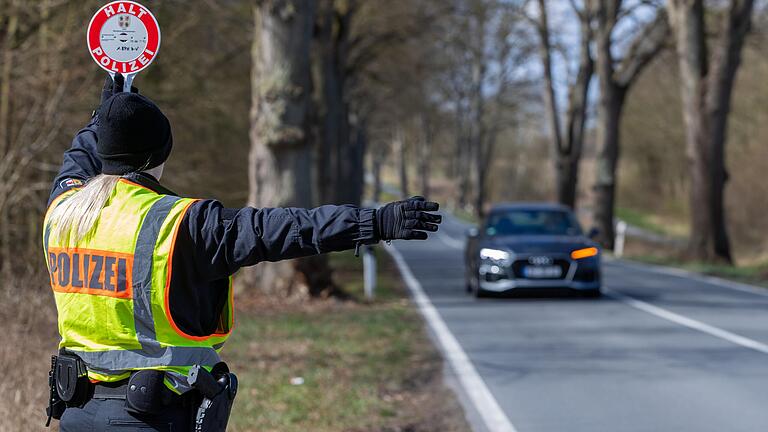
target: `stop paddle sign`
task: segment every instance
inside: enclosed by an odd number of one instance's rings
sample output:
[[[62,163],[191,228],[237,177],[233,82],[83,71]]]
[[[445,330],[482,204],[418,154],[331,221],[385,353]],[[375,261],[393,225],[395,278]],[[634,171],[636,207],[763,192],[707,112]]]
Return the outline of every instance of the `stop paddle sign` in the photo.
[[[90,21],[87,32],[87,38],[88,48],[94,61],[113,76],[116,72],[125,76],[125,86],[130,92],[130,86],[134,76],[147,67],[154,59],[158,52],[161,38],[160,29],[156,19],[148,9],[138,3],[131,1],[115,1],[105,5],[98,10]]]

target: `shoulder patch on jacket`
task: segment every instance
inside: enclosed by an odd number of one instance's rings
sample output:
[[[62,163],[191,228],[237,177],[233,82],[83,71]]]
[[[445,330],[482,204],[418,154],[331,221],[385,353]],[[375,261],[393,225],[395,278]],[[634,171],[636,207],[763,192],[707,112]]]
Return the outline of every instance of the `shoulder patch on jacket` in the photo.
[[[73,178],[69,178],[71,179],[66,179],[61,181],[59,185],[60,187],[64,189],[69,188],[82,186],[84,183],[82,180]]]

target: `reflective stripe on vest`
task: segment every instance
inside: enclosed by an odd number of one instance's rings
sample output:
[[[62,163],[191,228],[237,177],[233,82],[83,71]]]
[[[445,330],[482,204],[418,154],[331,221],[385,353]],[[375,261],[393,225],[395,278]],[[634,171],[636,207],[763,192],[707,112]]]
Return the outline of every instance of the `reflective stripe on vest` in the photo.
[[[209,367],[220,361],[218,352],[232,329],[233,317],[230,285],[230,300],[223,311],[227,327],[218,333],[205,337],[186,336],[173,322],[168,306],[169,273],[176,232],[186,210],[194,200],[158,194],[122,178],[102,212],[94,230],[77,245],[52,244],[47,217],[44,233],[44,244],[52,285],[59,310],[59,329],[63,339],[60,346],[77,354],[87,363],[90,378],[105,381],[123,380],[131,369],[160,369],[169,372],[170,386],[179,393],[188,390],[185,377],[190,367],[197,364]],[[53,203],[52,208],[76,192],[72,191]]]

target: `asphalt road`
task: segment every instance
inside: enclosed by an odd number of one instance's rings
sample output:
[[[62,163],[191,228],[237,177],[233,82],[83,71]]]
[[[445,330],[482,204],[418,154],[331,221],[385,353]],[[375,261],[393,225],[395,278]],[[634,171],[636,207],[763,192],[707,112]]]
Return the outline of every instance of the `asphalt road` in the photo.
[[[768,290],[726,284],[621,261],[605,262],[604,283],[609,295],[597,300],[570,298],[512,299],[477,299],[465,293],[463,278],[463,241],[465,226],[449,216],[438,235],[425,242],[402,242],[393,244],[429,301],[461,348],[513,428],[495,427],[501,423],[478,414],[479,399],[468,398],[464,387],[462,401],[476,430],[532,432],[706,431],[749,432],[768,431]]]

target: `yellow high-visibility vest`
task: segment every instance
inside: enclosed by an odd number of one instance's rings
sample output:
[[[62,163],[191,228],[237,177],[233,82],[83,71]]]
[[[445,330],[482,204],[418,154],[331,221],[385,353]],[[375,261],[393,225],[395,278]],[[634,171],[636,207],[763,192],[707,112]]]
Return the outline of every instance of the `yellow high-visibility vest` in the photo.
[[[218,353],[231,332],[234,322],[231,277],[229,288],[229,299],[221,312],[218,329],[209,336],[194,336],[186,334],[174,323],[169,307],[169,295],[175,239],[184,214],[195,200],[160,194],[123,178],[119,180],[92,230],[77,244],[60,244],[58,239],[50,238],[51,225],[46,214],[43,239],[50,279],[58,312],[58,327],[61,338],[59,346],[80,356],[87,363],[89,379],[110,382],[127,378],[132,370],[153,369],[166,371],[166,384],[178,394],[189,390],[186,378],[191,366],[198,364],[209,368],[220,361]],[[51,203],[51,209],[78,191],[70,190]]]

